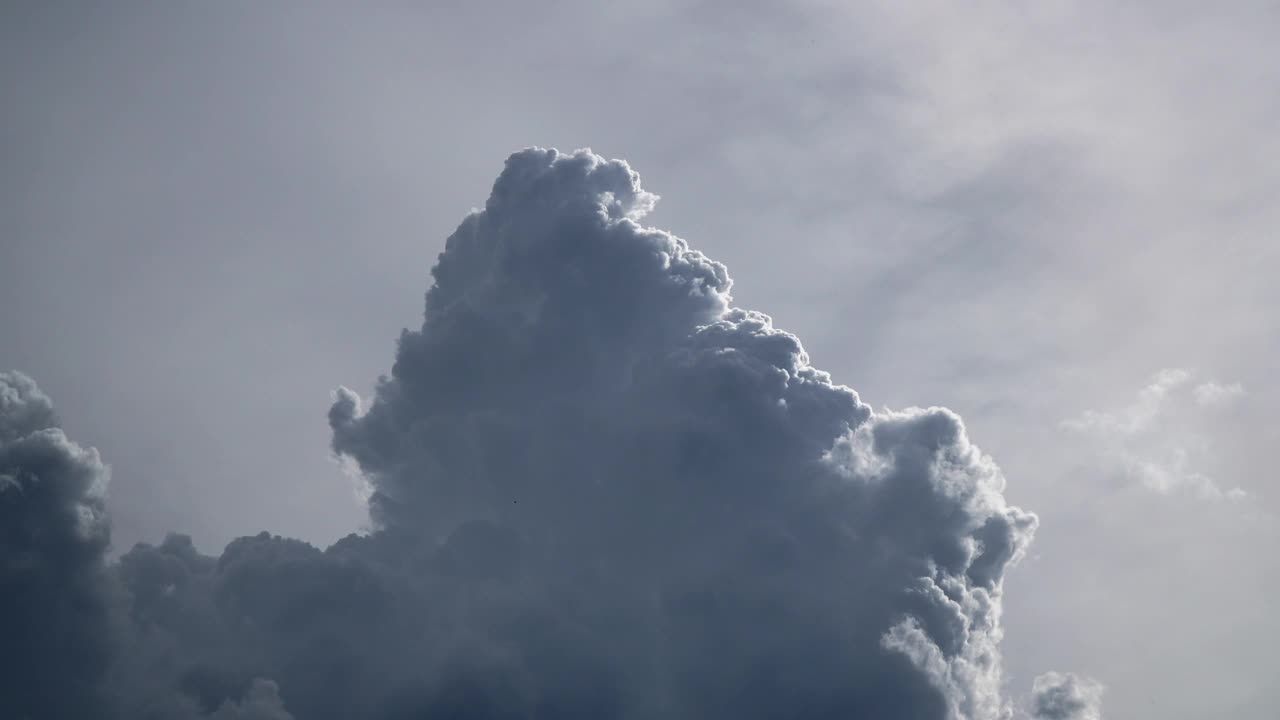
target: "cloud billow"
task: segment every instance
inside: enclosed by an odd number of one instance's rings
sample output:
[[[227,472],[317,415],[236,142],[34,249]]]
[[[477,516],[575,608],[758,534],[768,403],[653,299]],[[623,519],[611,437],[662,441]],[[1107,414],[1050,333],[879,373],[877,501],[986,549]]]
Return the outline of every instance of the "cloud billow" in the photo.
[[[369,482],[372,533],[347,537],[325,550],[265,533],[233,541],[219,558],[200,555],[182,535],[137,547],[104,571],[99,540],[64,585],[110,576],[94,597],[111,609],[95,626],[111,643],[100,664],[74,681],[126,717],[325,718],[1005,718],[1014,712],[1002,694],[999,643],[1003,575],[1032,539],[1036,516],[1006,504],[999,469],[970,442],[958,416],[942,408],[874,413],[855,393],[812,366],[796,336],[774,328],[766,315],[733,307],[727,270],[675,236],[638,224],[656,201],[625,162],[532,148],[510,156],[487,204],[460,223],[434,268],[422,328],[402,333],[393,367],[368,402],[340,388],[329,414],[334,446]],[[60,507],[89,503],[96,497],[77,485]],[[24,583],[6,567],[4,583]]]
[[[1033,684],[1032,709],[1033,720],[1100,720],[1102,716],[1100,709],[1103,687],[1095,681],[1068,673],[1049,672],[1036,678]]]

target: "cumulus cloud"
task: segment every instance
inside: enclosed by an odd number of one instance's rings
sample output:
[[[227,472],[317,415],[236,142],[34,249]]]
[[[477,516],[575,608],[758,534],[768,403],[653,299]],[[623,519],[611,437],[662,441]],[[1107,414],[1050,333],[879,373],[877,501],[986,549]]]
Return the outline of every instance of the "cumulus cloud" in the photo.
[[[733,306],[728,271],[672,234],[639,224],[656,200],[625,162],[534,148],[511,155],[484,208],[463,219],[434,267],[421,328],[401,334],[393,367],[368,401],[339,388],[329,413],[334,449],[368,482],[372,533],[347,537],[325,550],[267,533],[235,540],[217,557],[203,555],[181,534],[125,553],[95,595],[105,544],[97,457],[47,430],[48,402],[24,379],[9,381],[4,442],[45,431],[61,466],[14,460],[13,484],[45,466],[64,487],[46,501],[7,490],[0,498],[23,521],[50,518],[57,534],[4,541],[22,552],[78,551],[30,561],[58,573],[48,592],[7,563],[1,580],[32,598],[14,614],[35,631],[62,619],[35,601],[82,591],[110,616],[92,615],[92,629],[114,638],[111,649],[82,674],[83,688],[110,688],[96,717],[164,718],[665,718],[880,717],[958,720],[1012,718],[1014,706],[1001,694],[1000,625],[1004,574],[1030,543],[1037,517],[1005,502],[999,468],[971,442],[959,417],[942,407],[875,413],[851,390],[811,364],[797,337],[774,327],[769,316]],[[63,716],[46,711],[44,692],[24,706],[37,717]],[[65,658],[48,657],[41,674],[66,666]]]
[[[1038,677],[1033,682],[1032,717],[1036,720],[1101,720],[1101,699],[1103,687],[1094,680],[1069,673],[1048,672]]]
[[[1245,492],[1237,487],[1224,487],[1201,467],[1212,461],[1212,410],[1222,410],[1245,391],[1239,383],[1225,384],[1207,381],[1192,385],[1193,373],[1183,369],[1164,369],[1154,374],[1129,405],[1105,411],[1089,410],[1078,417],[1063,421],[1063,427],[1095,438],[1115,470],[1124,477],[1148,489],[1162,494],[1181,493],[1212,500],[1244,498]]]
[[[103,561],[109,538],[103,496],[109,473],[96,452],[71,442],[59,427],[51,403],[30,378],[18,373],[0,373],[0,637],[4,638],[0,659],[0,708],[4,717],[92,717],[98,680],[108,661],[108,595]]]

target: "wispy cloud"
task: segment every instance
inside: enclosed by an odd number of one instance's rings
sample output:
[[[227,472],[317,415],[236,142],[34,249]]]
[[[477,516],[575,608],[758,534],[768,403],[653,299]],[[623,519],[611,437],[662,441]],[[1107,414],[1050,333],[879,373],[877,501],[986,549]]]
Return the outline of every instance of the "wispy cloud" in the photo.
[[[1244,394],[1244,388],[1240,383],[1222,384],[1210,381],[1196,386],[1193,392],[1197,402],[1205,406],[1214,406],[1228,403]]]
[[[1244,387],[1238,383],[1223,384],[1210,379],[1193,385],[1193,372],[1184,369],[1168,368],[1156,372],[1129,405],[1105,410],[1087,410],[1077,417],[1064,420],[1061,426],[1073,431],[1094,436],[1100,444],[1104,461],[1112,464],[1123,477],[1160,494],[1185,493],[1211,500],[1239,500],[1247,495],[1240,487],[1225,487],[1202,468],[1212,463],[1214,453],[1210,412],[1226,410],[1232,401],[1244,395]]]
[[[1170,392],[1186,384],[1191,377],[1188,371],[1180,369],[1163,369],[1155,374],[1147,385],[1141,390],[1133,403],[1123,408],[1106,411],[1087,410],[1080,417],[1064,421],[1064,426],[1077,431],[1090,431],[1130,435],[1145,432],[1161,413],[1166,398]]]

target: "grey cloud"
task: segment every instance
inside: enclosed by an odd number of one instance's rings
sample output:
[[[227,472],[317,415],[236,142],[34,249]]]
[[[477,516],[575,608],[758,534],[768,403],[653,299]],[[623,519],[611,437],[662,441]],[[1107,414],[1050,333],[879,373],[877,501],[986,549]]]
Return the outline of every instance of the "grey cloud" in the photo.
[[[0,659],[0,709],[5,717],[91,717],[97,700],[95,689],[109,658],[108,592],[103,561],[109,538],[103,496],[109,472],[95,451],[72,443],[58,426],[51,403],[30,378],[18,373],[0,373],[0,637],[4,638]]]
[[[938,409],[875,416],[851,391],[812,366],[796,337],[773,328],[768,316],[731,307],[727,272],[674,236],[636,223],[653,202],[626,165],[590,154],[530,150],[512,155],[485,209],[464,220],[439,259],[422,329],[402,336],[395,366],[366,412],[351,391],[341,390],[331,413],[335,450],[351,456],[371,481],[374,516],[389,532],[425,533],[449,547],[474,522],[502,540],[524,577],[522,591],[551,599],[590,576],[590,613],[608,613],[612,630],[583,637],[594,651],[610,656],[624,707],[680,717],[811,715],[870,712],[923,717],[1000,716],[998,630],[1001,576],[1029,539],[1036,519],[1003,503],[999,470],[969,443],[958,417]],[[587,609],[559,608],[564,619],[583,623]]]
[[[1094,680],[1067,673],[1048,672],[1038,677],[1033,682],[1032,713],[1034,720],[1101,720],[1101,698],[1103,690],[1102,686]]]
[[[264,680],[255,680],[248,690],[243,700],[238,703],[228,701],[210,716],[210,720],[293,720],[293,716],[285,710],[279,697],[277,685],[273,682]]]
[[[638,224],[656,201],[626,164],[589,153],[532,149],[511,155],[485,206],[461,222],[434,269],[421,329],[402,333],[392,369],[369,402],[339,388],[329,414],[334,447],[370,485],[371,534],[348,536],[326,549],[266,533],[234,540],[218,558],[200,554],[185,535],[137,546],[112,567],[109,592],[114,649],[103,677],[112,713],[129,718],[507,718],[814,718],[858,716],[949,720],[1011,718],[1013,706],[1001,695],[1000,626],[1004,572],[1025,552],[1037,517],[1006,503],[998,466],[970,442],[960,417],[942,408],[874,412],[853,392],[813,366],[796,336],[774,328],[768,315],[733,307],[727,270],[669,233]],[[59,508],[95,498],[85,485]],[[84,566],[99,569],[105,534]],[[26,418],[28,402],[7,415]],[[32,627],[52,618],[31,614]]]

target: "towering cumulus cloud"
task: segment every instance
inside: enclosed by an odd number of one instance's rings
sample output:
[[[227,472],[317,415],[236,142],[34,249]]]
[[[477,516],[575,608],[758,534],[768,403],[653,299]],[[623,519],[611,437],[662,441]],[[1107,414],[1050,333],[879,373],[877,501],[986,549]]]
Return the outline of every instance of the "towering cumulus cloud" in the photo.
[[[1035,517],[1004,504],[999,470],[970,444],[958,417],[940,408],[874,417],[854,392],[813,367],[795,337],[773,328],[768,316],[731,307],[727,270],[668,233],[636,224],[656,201],[626,164],[582,152],[569,155],[534,149],[512,155],[483,211],[470,215],[450,238],[435,270],[421,331],[403,334],[391,377],[382,382],[368,411],[345,389],[331,411],[335,450],[353,457],[372,483],[373,516],[386,530],[441,546],[434,563],[461,577],[453,585],[472,609],[467,634],[483,639],[489,669],[519,691],[513,706],[528,709],[555,698],[560,716],[613,714],[631,717],[999,717],[999,604],[1002,573],[1030,539]],[[527,677],[557,664],[592,669],[592,680]]]
[[[70,683],[101,696],[98,717],[169,718],[719,719],[778,718],[995,719],[1015,715],[999,690],[1002,576],[1031,540],[1036,517],[1006,504],[1000,470],[968,440],[960,418],[943,408],[876,414],[851,390],[811,366],[799,342],[762,314],[733,307],[727,270],[668,233],[638,224],[656,200],[624,162],[532,148],[510,156],[486,206],[461,222],[434,269],[421,330],[403,332],[393,368],[368,402],[341,388],[329,413],[334,447],[370,482],[373,533],[343,539],[326,550],[266,533],[233,541],[219,558],[202,556],[183,535],[134,548],[102,579],[101,464],[50,428],[44,398],[23,378],[7,378],[3,425],[3,575],[6,629],[57,625],[67,636],[52,643],[24,634],[6,662],[20,673],[21,715],[66,718],[55,683]]]

